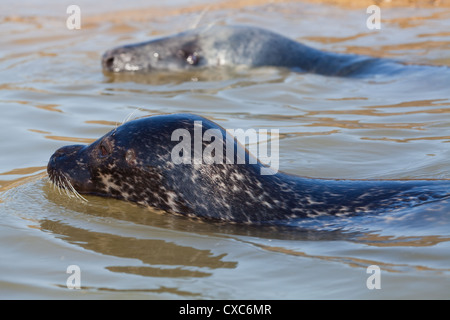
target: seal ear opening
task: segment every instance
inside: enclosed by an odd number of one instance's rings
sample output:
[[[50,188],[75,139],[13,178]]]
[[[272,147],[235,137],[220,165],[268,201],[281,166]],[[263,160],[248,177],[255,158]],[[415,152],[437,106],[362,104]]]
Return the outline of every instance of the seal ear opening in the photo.
[[[135,166],[137,164],[135,151],[133,149],[129,149],[126,151],[125,158],[126,162],[130,165]]]

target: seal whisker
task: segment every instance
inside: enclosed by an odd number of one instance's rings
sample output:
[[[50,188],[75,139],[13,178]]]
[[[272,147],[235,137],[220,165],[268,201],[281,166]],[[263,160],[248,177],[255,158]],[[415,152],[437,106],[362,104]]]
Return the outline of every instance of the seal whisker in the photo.
[[[73,196],[78,199],[85,202],[88,202],[88,200],[81,195],[73,186],[69,179],[65,176],[64,176],[66,184],[65,185],[66,188],[64,189],[66,190],[69,197],[73,197]]]
[[[61,187],[62,193],[63,191],[66,195],[66,196],[70,197],[70,193],[69,195],[68,190],[66,184],[66,182],[65,181],[61,179]]]
[[[62,177],[58,176],[58,180],[56,185],[57,185],[58,188],[57,189],[59,194],[62,195],[61,189],[62,187],[61,188],[62,181],[61,183],[61,178]]]
[[[53,191],[56,191],[57,187],[55,181],[54,183],[53,179],[50,178],[49,180],[50,180],[51,185],[53,189]]]
[[[209,4],[208,6],[204,8],[192,25],[191,25],[189,29],[196,29],[205,15],[210,9],[210,8]]]
[[[132,116],[139,110],[137,107],[136,109],[127,115],[123,120],[121,124],[124,124],[130,121]]]
[[[75,189],[67,176],[63,174],[58,174],[57,176],[53,175],[49,176],[49,180],[53,190],[57,190],[60,196],[62,196],[64,192],[68,197],[72,198],[76,198],[84,202],[88,202],[89,201],[85,198]]]

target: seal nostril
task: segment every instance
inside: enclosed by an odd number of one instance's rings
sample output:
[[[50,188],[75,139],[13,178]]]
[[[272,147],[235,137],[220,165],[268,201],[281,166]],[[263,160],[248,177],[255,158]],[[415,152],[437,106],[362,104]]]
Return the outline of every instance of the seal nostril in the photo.
[[[114,62],[114,57],[110,57],[106,59],[105,62],[105,66],[110,70],[114,69],[113,68]]]

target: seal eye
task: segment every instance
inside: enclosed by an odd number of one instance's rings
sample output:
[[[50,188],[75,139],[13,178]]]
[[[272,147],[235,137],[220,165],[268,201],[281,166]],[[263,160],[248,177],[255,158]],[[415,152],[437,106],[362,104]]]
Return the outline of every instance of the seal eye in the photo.
[[[191,54],[186,58],[186,60],[187,62],[192,65],[197,65],[199,60],[198,54],[195,52]]]
[[[194,51],[193,52],[189,52],[182,49],[178,51],[178,56],[185,60],[188,64],[193,65],[197,65],[199,61],[199,57],[200,58],[198,53]]]
[[[107,145],[106,145],[102,142],[99,146],[99,155],[102,159],[103,158],[109,155],[110,153],[110,151]]]
[[[106,148],[104,146],[100,146],[100,148],[102,156],[106,156],[108,154]]]

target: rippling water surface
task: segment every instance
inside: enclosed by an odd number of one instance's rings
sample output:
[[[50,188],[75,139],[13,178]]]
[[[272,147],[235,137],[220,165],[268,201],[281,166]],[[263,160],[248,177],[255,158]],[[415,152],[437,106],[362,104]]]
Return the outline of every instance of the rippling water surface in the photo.
[[[399,76],[352,79],[297,73],[274,68],[156,75],[151,77],[112,77],[101,72],[100,55],[111,47],[175,33],[197,25],[220,24],[245,24],[265,27],[322,50],[357,53],[397,59],[414,64],[450,66],[450,10],[445,7],[412,8],[382,8],[382,26],[380,30],[367,30],[365,7],[348,7],[302,2],[266,3],[262,1],[215,2],[206,7],[203,2],[176,1],[163,5],[156,2],[129,1],[125,4],[79,1],[82,12],[82,30],[68,30],[65,25],[67,1],[26,1],[19,7],[1,5],[0,94],[0,298],[119,298],[192,299],[425,298],[450,298],[450,204],[443,202],[380,216],[305,222],[301,231],[211,224],[159,213],[120,201],[91,197],[84,203],[54,189],[47,180],[45,170],[50,155],[62,145],[92,142],[127,118],[164,113],[189,112],[202,115],[229,129],[275,128],[280,130],[280,170],[295,174],[323,178],[450,179],[450,72],[443,68]],[[81,290],[67,290],[68,265],[79,265],[81,272]],[[381,268],[381,289],[368,290],[366,284],[370,264]]]

